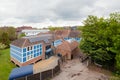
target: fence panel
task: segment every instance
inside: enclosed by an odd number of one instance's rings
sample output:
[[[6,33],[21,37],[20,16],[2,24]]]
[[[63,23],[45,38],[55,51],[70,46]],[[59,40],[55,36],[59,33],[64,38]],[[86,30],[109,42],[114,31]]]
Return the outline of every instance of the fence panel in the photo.
[[[15,79],[16,80],[26,80],[26,77],[23,77]]]
[[[51,78],[52,78],[52,70],[46,70],[48,71],[41,72],[41,80],[45,80]]]
[[[40,80],[40,73],[36,73],[38,74],[35,74],[27,76],[27,80]]]
[[[55,77],[56,73],[58,73],[60,70],[60,66],[59,65],[57,66],[53,69],[53,74]]]

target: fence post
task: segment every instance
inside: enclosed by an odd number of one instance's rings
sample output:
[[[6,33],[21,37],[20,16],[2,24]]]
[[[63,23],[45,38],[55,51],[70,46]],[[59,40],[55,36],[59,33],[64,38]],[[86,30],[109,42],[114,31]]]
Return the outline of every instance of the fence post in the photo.
[[[41,71],[40,74],[40,80],[42,80],[41,77]]]
[[[27,76],[25,76],[25,80],[27,80]]]
[[[53,77],[54,74],[53,73],[53,68],[52,71],[52,79]]]

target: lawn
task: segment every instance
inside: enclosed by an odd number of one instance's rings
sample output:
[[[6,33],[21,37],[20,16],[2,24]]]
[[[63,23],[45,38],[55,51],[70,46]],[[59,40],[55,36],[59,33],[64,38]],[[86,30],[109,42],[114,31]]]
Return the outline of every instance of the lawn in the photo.
[[[8,80],[9,75],[12,69],[16,67],[13,63],[10,62],[10,49],[6,49],[4,50],[0,50],[0,80]]]

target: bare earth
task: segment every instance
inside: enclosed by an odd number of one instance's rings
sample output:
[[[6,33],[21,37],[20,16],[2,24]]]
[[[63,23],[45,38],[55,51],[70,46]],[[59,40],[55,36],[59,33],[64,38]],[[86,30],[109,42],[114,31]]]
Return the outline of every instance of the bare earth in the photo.
[[[74,59],[66,62],[62,65],[61,70],[62,70],[60,74],[54,77],[52,80],[108,80],[106,75],[103,74],[98,72],[92,71],[87,68],[85,64],[81,63],[78,58],[76,59]]]

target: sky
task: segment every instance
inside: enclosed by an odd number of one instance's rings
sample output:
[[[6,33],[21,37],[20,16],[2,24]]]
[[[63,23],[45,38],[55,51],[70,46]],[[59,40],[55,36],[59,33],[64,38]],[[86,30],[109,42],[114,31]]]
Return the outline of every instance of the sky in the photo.
[[[120,12],[120,0],[0,0],[0,26],[12,26],[19,27],[24,25],[25,26],[30,26],[40,28],[51,26],[70,26],[83,25],[83,20],[85,20],[86,19],[88,15],[94,15],[100,17],[108,17],[110,13],[116,12]]]

